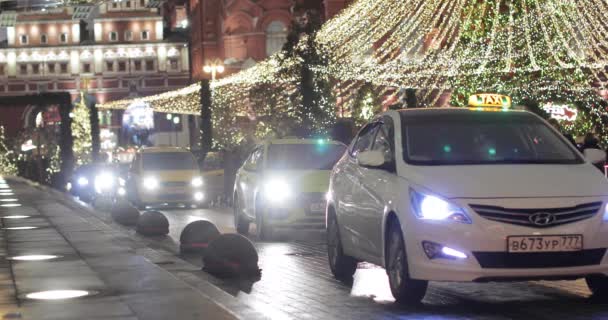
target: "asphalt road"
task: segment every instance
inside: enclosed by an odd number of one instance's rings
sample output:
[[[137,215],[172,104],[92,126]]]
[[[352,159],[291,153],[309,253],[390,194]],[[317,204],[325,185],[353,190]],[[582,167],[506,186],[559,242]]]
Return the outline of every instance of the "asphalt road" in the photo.
[[[228,281],[207,277],[210,281],[246,304],[271,318],[284,319],[505,319],[608,319],[608,305],[592,297],[584,281],[533,282],[476,284],[472,283],[432,283],[423,304],[415,307],[402,307],[394,304],[384,270],[370,264],[360,264],[352,288],[333,279],[327,264],[323,236],[306,235],[307,239],[291,240],[269,243],[256,243],[260,256],[260,265],[263,270],[262,280],[254,283]],[[183,209],[179,210],[161,210],[170,219],[172,243],[179,243],[179,233],[189,223],[201,218],[214,222],[222,232],[234,232],[231,209]],[[190,255],[181,257],[193,264],[201,265],[200,256]],[[255,228],[253,224],[251,240],[255,242]]]

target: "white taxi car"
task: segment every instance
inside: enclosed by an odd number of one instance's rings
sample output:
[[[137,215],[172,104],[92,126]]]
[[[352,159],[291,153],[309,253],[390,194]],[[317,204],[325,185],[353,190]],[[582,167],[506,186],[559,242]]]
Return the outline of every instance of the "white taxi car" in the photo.
[[[604,159],[603,152],[589,153],[587,160],[564,138],[541,118],[529,112],[479,108],[412,109],[386,112],[364,127],[351,144],[347,153],[335,166],[331,176],[327,209],[328,255],[331,269],[336,278],[344,280],[352,279],[358,261],[366,261],[383,266],[387,271],[392,293],[398,302],[417,302],[423,298],[429,281],[510,281],[532,279],[566,279],[585,278],[591,290],[597,295],[608,294],[608,256],[608,181],[590,164]]]

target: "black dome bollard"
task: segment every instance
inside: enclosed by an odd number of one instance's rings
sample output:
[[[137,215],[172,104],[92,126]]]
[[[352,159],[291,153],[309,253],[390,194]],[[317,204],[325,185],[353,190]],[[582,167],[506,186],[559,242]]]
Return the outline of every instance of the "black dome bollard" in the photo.
[[[187,225],[182,232],[180,236],[180,252],[184,253],[187,252],[204,252],[211,242],[212,241],[221,235],[221,234],[217,227],[211,222],[204,220],[195,221]]]
[[[204,270],[214,275],[221,277],[258,277],[262,274],[258,266],[258,253],[252,242],[246,238],[238,234],[223,234],[210,243],[203,256]]]
[[[118,223],[123,225],[130,226],[135,225],[138,221],[140,215],[137,209],[127,202],[121,201],[114,203],[111,210],[111,215],[114,220]]]
[[[146,236],[161,236],[169,234],[169,223],[167,219],[161,212],[155,211],[144,211],[139,217],[137,223],[136,232]]]

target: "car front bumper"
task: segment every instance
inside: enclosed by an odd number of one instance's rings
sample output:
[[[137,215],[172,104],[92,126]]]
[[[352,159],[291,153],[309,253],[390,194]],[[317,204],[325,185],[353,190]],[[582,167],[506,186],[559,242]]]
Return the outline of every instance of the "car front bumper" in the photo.
[[[512,281],[526,279],[568,279],[594,274],[608,275],[608,258],[606,254],[608,246],[608,223],[602,221],[605,203],[593,217],[581,221],[547,228],[538,228],[488,220],[476,214],[469,209],[466,213],[472,218],[472,224],[468,224],[418,220],[410,218],[404,229],[410,276],[415,279],[438,281]],[[583,235],[583,250],[570,252],[509,253],[507,247],[507,238],[511,236],[530,236],[534,237],[552,235]],[[429,258],[425,252],[422,244],[424,241],[436,243],[464,253],[467,258]],[[507,207],[525,208],[544,207],[535,199],[519,199],[515,205],[511,199],[501,205]],[[586,202],[602,201],[602,199],[573,199],[552,200],[551,204],[556,207],[566,207]],[[478,203],[483,200],[470,200]]]
[[[160,189],[149,191],[140,191],[139,198],[140,202],[148,204],[167,203],[203,203],[206,199],[204,191],[201,189],[187,188],[189,189]],[[197,198],[197,194],[201,194],[203,199]]]
[[[278,229],[316,230],[325,231],[325,206],[326,202],[324,193],[302,193],[297,195],[295,199],[283,203],[267,204],[265,210],[265,216],[268,222],[273,228]]]

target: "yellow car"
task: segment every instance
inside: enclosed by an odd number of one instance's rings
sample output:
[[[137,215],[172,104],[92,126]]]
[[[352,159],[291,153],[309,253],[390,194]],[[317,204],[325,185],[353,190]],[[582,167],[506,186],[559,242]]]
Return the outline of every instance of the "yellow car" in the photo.
[[[165,147],[143,148],[137,153],[132,163],[129,173],[128,184],[129,196],[136,206],[143,208],[154,205],[165,204],[177,204],[196,205],[202,203],[205,199],[203,188],[203,181],[197,161],[191,152],[183,148]]]
[[[251,221],[256,223],[259,239],[264,240],[271,239],[276,231],[281,229],[324,230],[325,220],[326,195],[329,185],[329,176],[334,164],[345,154],[346,146],[341,143],[332,141],[293,138],[269,140],[255,147],[237,174],[233,197],[235,227],[240,234],[248,234]]]

